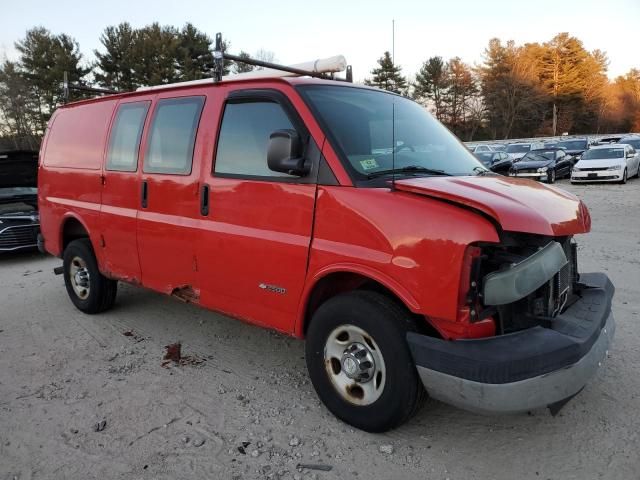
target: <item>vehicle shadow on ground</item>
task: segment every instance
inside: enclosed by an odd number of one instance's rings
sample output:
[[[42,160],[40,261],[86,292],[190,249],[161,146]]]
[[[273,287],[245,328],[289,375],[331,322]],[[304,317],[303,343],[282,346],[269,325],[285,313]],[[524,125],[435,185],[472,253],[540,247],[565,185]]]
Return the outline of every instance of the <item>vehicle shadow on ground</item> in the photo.
[[[6,266],[13,266],[19,264],[26,264],[39,262],[46,256],[35,249],[33,250],[23,250],[12,252],[0,252],[0,268]]]

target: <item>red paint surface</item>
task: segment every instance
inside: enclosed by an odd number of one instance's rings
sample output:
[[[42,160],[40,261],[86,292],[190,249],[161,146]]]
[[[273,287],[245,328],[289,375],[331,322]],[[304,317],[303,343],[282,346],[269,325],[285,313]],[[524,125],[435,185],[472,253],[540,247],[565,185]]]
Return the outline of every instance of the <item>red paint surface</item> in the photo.
[[[493,335],[492,320],[472,324],[459,303],[460,290],[465,287],[464,258],[467,247],[474,242],[498,242],[495,222],[504,230],[553,235],[569,235],[589,231],[590,219],[585,206],[568,193],[527,180],[498,177],[428,178],[396,181],[396,188],[355,188],[320,127],[291,85],[307,81],[277,79],[229,82],[120,95],[68,105],[58,110],[51,120],[41,156],[39,194],[42,231],[48,252],[61,256],[64,222],[71,218],[81,223],[90,235],[101,270],[107,275],[166,293],[182,288],[195,293],[199,305],[301,337],[309,297],[318,281],[337,272],[352,272],[377,282],[394,292],[410,310],[425,317],[446,338],[465,338]],[[211,174],[222,108],[229,91],[247,88],[270,88],[280,90],[290,99],[338,180],[339,186],[323,186],[216,177]],[[141,171],[150,121],[159,98],[206,96],[195,145],[192,173],[185,175],[148,174]],[[151,100],[136,172],[107,172],[103,166],[113,115],[118,102]],[[200,215],[200,194],[203,185],[210,186],[209,216]],[[141,208],[141,182],[148,183],[148,207]],[[277,293],[260,285],[283,289]],[[73,131],[84,132],[80,140]]]

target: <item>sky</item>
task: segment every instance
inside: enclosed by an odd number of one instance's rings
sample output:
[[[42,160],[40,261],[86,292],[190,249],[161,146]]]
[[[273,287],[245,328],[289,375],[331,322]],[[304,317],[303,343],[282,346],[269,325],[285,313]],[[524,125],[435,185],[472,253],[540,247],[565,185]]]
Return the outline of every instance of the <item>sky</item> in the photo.
[[[640,68],[640,0],[527,0],[446,0],[370,0],[361,2],[328,0],[313,2],[278,0],[257,1],[235,0],[184,1],[170,0],[111,0],[107,3],[88,2],[81,8],[82,2],[62,0],[22,0],[2,9],[0,24],[0,58],[17,59],[14,41],[23,37],[26,30],[34,26],[43,26],[54,33],[67,33],[77,40],[87,62],[94,60],[93,50],[100,48],[99,37],[105,27],[127,21],[137,28],[155,22],[181,27],[188,21],[213,38],[218,31],[231,43],[230,54],[243,50],[253,53],[260,49],[272,51],[280,63],[297,63],[342,54],[353,67],[355,80],[364,80],[385,50],[392,50],[392,20],[395,20],[395,62],[402,67],[404,75],[413,76],[427,58],[438,54],[446,59],[457,56],[471,65],[481,63],[483,51],[492,37],[519,43],[548,41],[557,33],[566,31],[580,39],[588,50],[599,49],[606,51],[610,61],[608,75],[613,78],[633,68]]]

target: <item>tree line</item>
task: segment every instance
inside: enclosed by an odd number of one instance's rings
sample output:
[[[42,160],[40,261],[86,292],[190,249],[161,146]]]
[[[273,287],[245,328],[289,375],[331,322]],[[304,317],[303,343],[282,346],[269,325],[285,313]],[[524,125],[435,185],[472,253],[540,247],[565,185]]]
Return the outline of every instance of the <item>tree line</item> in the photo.
[[[446,60],[439,56],[429,57],[410,80],[386,51],[365,83],[410,97],[421,103],[463,140],[526,137],[567,133],[596,133],[640,131],[640,69],[634,69],[612,81],[606,76],[608,60],[603,51],[587,51],[579,39],[561,32],[548,42],[517,45],[511,41],[505,43],[496,38],[490,41],[479,65],[470,66],[457,57]],[[141,28],[134,28],[127,22],[105,28],[100,37],[100,46],[94,53],[95,61],[88,63],[82,55],[78,42],[67,34],[55,34],[41,27],[30,29],[15,45],[19,55],[16,61],[5,60],[0,66],[0,139],[13,148],[37,148],[51,114],[61,103],[63,73],[67,71],[70,82],[81,85],[92,85],[120,91],[129,91],[144,86],[200,79],[212,76],[213,58],[213,43],[210,37],[188,23],[180,29],[155,23]],[[251,71],[252,65],[225,61],[225,73]],[[274,62],[274,53],[261,50],[251,56]],[[84,98],[86,93],[72,91],[70,100]],[[248,52],[240,52],[240,56],[249,57]]]
[[[580,40],[565,33],[560,33],[547,42],[516,45],[512,40],[504,43],[498,38],[491,39],[484,52],[481,65],[470,66],[457,57],[446,61],[440,56],[430,57],[424,62],[412,81],[408,81],[387,51],[378,61],[378,66],[371,71],[372,77],[365,83],[413,98],[431,110],[433,114],[463,140],[484,139],[506,139],[510,138],[559,135],[563,133],[582,134],[640,131],[640,69],[633,69],[612,81],[607,78],[608,57],[601,50],[587,51]]]
[[[182,29],[156,23],[136,29],[127,22],[105,28],[100,37],[100,48],[94,51],[95,61],[89,64],[85,62],[77,41],[65,34],[54,34],[41,26],[27,31],[25,37],[14,43],[20,57],[15,61],[5,60],[0,66],[0,136],[5,147],[37,149],[51,114],[62,102],[62,80],[65,71],[71,84],[96,86],[119,91],[131,91],[139,87],[208,78],[213,75],[213,40],[188,22]],[[225,61],[223,74],[246,72],[255,68],[250,65]],[[273,52],[259,50],[253,55],[243,51],[238,56],[258,58],[265,61],[274,61]],[[68,100],[78,100],[92,95],[71,89]],[[223,42],[223,50],[230,47],[229,42]]]

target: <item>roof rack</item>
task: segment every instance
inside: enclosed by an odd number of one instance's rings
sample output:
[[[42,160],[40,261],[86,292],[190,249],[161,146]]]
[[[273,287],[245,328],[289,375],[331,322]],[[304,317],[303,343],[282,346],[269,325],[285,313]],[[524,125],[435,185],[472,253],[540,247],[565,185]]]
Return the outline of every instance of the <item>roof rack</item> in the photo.
[[[315,78],[328,79],[353,83],[352,67],[346,63],[346,59],[341,55],[287,66],[246,57],[242,57],[224,52],[222,48],[222,33],[216,33],[214,60],[212,65],[213,77],[205,79],[137,88],[136,91],[144,91],[171,88],[177,86],[186,86],[220,82],[230,80],[295,76],[307,76]],[[225,59],[265,68],[263,70],[258,70],[237,74],[223,76]],[[337,77],[333,74],[345,71],[345,78]]]
[[[209,65],[213,72],[213,77],[204,79],[151,86],[139,87],[135,91],[143,91],[173,88],[177,86],[186,86],[220,82],[227,80],[232,80],[297,76],[304,76],[353,83],[352,66],[348,65],[344,56],[340,55],[287,66],[255,59],[248,57],[243,57],[226,53],[223,50],[222,34],[217,32],[215,42],[215,49],[213,53],[213,63]],[[70,84],[68,80],[68,75],[65,70],[62,87],[62,103],[67,104],[70,90],[104,94],[116,94],[124,92],[101,88]],[[263,70],[256,70],[242,73],[223,76],[225,59],[264,68]],[[335,76],[335,73],[345,71],[345,78]]]
[[[87,86],[74,84],[70,84],[68,80],[68,72],[64,70],[63,74],[62,95],[62,104],[66,104],[69,99],[69,90],[81,91],[90,93],[113,94],[122,93],[117,91],[108,89]]]

